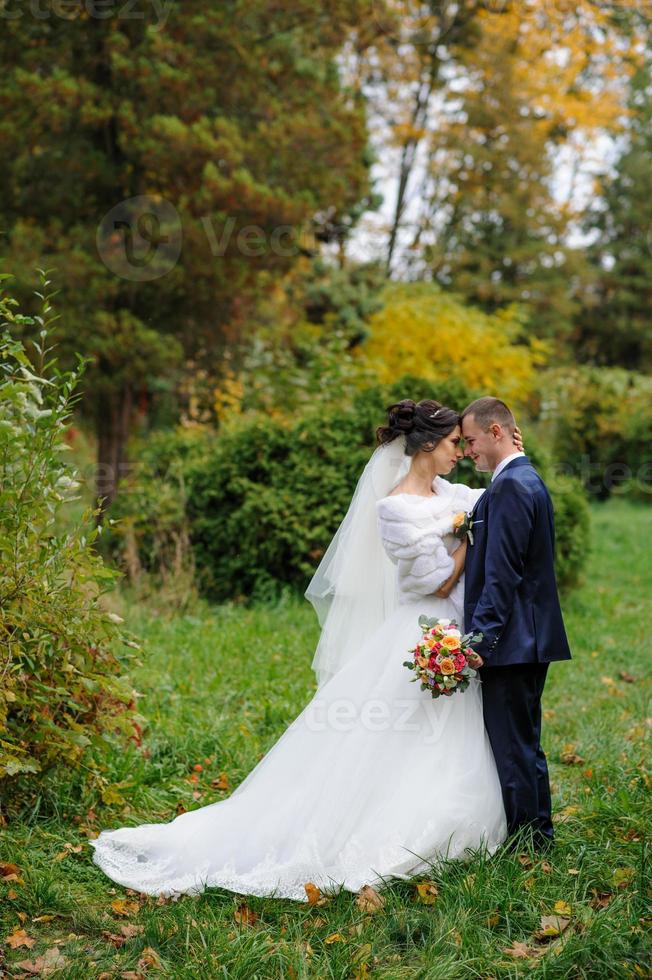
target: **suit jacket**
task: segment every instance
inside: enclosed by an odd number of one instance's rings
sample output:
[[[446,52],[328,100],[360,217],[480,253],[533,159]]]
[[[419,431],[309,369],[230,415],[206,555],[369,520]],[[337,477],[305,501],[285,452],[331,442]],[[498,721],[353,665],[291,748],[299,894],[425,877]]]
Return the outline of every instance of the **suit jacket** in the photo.
[[[483,632],[483,640],[476,648],[489,667],[523,663],[541,663],[570,659],[570,651],[561,612],[554,567],[554,514],[549,492],[528,457],[515,458],[503,469],[480,499],[473,512],[473,544],[468,546],[465,569],[465,629]]]

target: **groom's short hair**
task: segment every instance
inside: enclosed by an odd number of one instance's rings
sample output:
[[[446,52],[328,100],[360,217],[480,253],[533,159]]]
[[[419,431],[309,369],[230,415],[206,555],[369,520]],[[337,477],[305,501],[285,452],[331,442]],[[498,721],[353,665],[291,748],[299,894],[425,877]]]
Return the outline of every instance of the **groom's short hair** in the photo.
[[[496,422],[513,434],[516,424],[514,416],[508,406],[502,401],[494,397],[486,396],[474,401],[466,407],[461,416],[462,420],[468,416],[473,416],[479,427],[486,433],[492,424]]]

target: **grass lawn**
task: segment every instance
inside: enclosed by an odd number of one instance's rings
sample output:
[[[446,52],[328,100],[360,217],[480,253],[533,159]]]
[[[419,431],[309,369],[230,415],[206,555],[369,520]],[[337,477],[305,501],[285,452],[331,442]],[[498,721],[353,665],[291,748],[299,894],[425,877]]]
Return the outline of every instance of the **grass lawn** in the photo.
[[[114,885],[92,864],[87,839],[106,826],[169,819],[182,809],[199,806],[227,796],[302,709],[315,687],[310,665],[318,630],[309,605],[293,599],[272,609],[199,606],[190,613],[173,615],[163,605],[127,606],[128,625],[143,638],[144,650],[136,681],[147,723],[140,749],[135,745],[106,762],[104,798],[83,788],[83,772],[45,782],[40,793],[0,831],[0,861],[18,864],[19,873],[0,882],[0,976],[28,976],[39,970],[64,978],[163,977],[198,978],[405,978],[646,977],[652,974],[650,931],[650,862],[645,840],[650,823],[652,781],[644,766],[650,720],[649,693],[652,508],[616,500],[593,509],[593,548],[584,585],[564,603],[574,661],[551,666],[545,697],[544,743],[551,768],[558,844],[546,861],[524,852],[433,869],[425,889],[404,881],[384,890],[385,907],[371,914],[357,906],[355,896],[345,892],[321,906],[240,896],[218,889],[174,902],[142,897]],[[241,650],[259,636],[266,638],[257,661],[242,668]],[[545,915],[555,915],[563,934],[537,938]]]

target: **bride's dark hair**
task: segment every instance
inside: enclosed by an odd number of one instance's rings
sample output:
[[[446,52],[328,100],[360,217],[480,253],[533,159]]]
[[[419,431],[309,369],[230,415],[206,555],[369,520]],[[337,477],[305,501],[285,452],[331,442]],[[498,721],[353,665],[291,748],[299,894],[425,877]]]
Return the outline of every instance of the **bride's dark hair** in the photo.
[[[460,424],[460,414],[434,400],[426,399],[417,403],[410,399],[404,399],[387,408],[388,417],[387,424],[376,429],[376,438],[380,445],[389,443],[401,435],[406,436],[406,454],[412,456],[419,450],[432,451],[442,439]]]

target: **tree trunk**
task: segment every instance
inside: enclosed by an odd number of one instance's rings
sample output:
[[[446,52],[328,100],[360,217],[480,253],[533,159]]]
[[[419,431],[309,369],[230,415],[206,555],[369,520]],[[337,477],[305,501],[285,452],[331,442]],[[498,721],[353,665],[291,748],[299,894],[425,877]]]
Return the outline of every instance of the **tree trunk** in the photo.
[[[101,511],[97,518],[98,523],[115,498],[120,480],[127,474],[128,468],[126,449],[131,423],[133,407],[133,391],[128,385],[111,391],[100,397],[96,419],[97,449],[96,495],[100,498]]]
[[[389,240],[386,261],[386,274],[389,279],[392,273],[392,263],[398,235],[406,203],[406,197],[409,180],[415,165],[420,139],[409,139],[402,148],[398,183],[397,194]],[[411,121],[412,128],[423,127],[427,124],[427,115],[436,75],[431,74],[427,84],[418,86]]]

